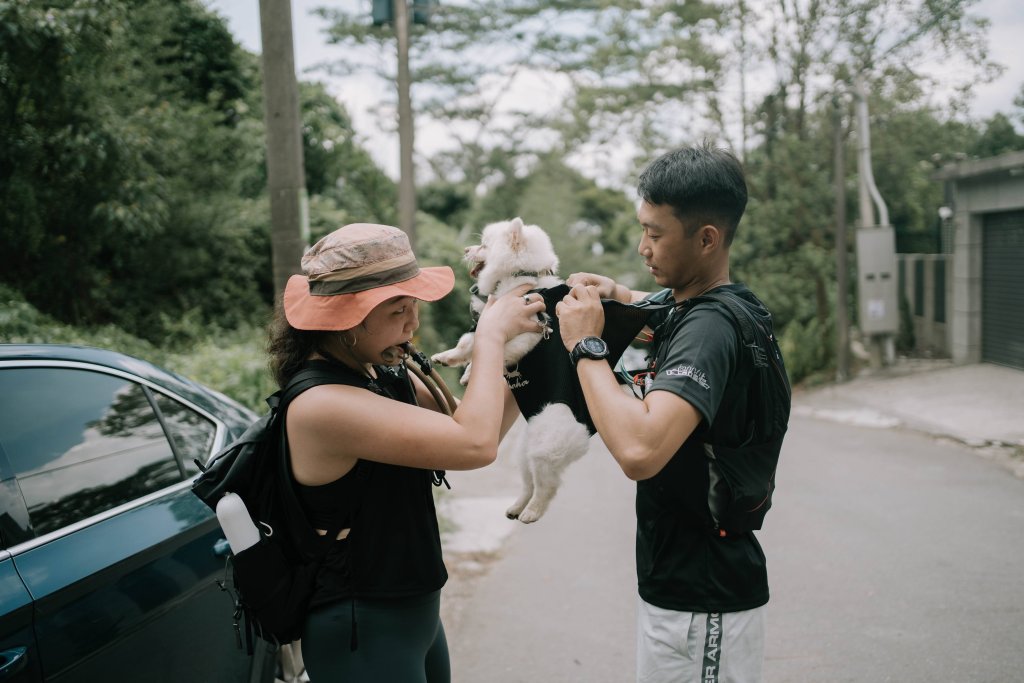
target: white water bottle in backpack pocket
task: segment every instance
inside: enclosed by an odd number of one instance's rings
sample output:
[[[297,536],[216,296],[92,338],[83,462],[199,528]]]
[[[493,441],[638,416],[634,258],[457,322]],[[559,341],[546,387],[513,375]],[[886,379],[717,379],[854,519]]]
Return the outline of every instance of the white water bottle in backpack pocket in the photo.
[[[216,508],[216,515],[233,554],[237,554],[257,544],[260,539],[260,533],[253,521],[242,499],[236,493],[226,493],[218,502]]]

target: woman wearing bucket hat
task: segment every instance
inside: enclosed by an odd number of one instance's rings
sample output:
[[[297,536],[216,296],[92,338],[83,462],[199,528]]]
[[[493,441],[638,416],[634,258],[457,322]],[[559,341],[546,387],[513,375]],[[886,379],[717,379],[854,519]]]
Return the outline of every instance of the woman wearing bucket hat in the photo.
[[[352,224],[332,232],[314,245],[302,259],[303,274],[291,276],[270,334],[271,366],[281,387],[301,368],[320,363],[351,375],[351,383],[319,385],[299,394],[287,408],[286,425],[293,473],[299,498],[314,528],[341,529],[321,568],[302,639],[302,653],[312,681],[387,681],[447,683],[450,679],[447,645],[439,616],[440,590],[447,579],[431,490],[436,471],[482,468],[495,460],[499,440],[518,414],[503,376],[504,342],[521,333],[536,330],[544,301],[523,296],[529,287],[489,302],[477,324],[472,373],[461,403],[451,416],[443,414],[424,384],[401,365],[404,349],[418,326],[418,301],[436,301],[454,286],[454,273],[447,267],[419,268],[404,232],[382,225]],[[504,405],[493,397],[505,395]]]

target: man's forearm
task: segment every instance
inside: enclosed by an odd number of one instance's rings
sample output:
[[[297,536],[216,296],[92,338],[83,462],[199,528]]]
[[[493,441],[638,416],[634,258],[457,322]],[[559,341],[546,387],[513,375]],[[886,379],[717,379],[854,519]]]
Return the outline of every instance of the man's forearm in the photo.
[[[577,369],[587,406],[594,424],[609,450],[627,477],[634,480],[648,479],[660,472],[701,422],[702,417],[695,407],[682,397],[667,391],[653,391],[642,400],[623,390],[607,362],[603,360],[580,360]]]
[[[613,294],[611,298],[622,303],[632,303],[641,300],[650,294],[650,293],[636,290],[632,290],[624,285],[616,284]]]
[[[594,425],[608,449],[626,475],[632,479],[642,479],[653,474],[648,472],[647,462],[651,449],[645,442],[645,424],[648,413],[646,403],[622,391],[609,364],[604,360],[580,359],[577,369],[587,407]]]

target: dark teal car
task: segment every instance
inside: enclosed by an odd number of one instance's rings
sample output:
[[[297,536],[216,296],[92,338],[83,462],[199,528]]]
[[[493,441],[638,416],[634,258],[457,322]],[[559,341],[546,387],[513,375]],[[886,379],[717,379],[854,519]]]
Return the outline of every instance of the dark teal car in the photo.
[[[216,584],[224,578],[227,545],[214,514],[189,491],[200,462],[239,434],[257,416],[225,396],[139,359],[108,351],[74,346],[0,344],[0,681],[121,682],[125,681],[212,682],[273,681],[273,655],[259,652],[253,658],[237,647],[231,620],[231,597]]]

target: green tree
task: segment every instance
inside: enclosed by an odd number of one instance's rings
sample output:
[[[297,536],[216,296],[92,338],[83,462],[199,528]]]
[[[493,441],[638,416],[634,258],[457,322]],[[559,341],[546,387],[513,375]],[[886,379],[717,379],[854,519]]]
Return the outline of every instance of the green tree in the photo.
[[[417,206],[424,212],[431,215],[438,220],[452,226],[459,226],[465,223],[467,213],[473,205],[473,199],[472,192],[463,184],[436,181],[419,188],[417,192]]]
[[[855,137],[852,130],[848,94],[857,75],[868,82],[874,176],[902,243],[915,248],[935,249],[942,188],[929,179],[936,160],[950,153],[966,153],[971,130],[954,119],[963,111],[966,82],[990,79],[1000,69],[989,60],[985,39],[987,23],[969,14],[971,0],[868,0],[810,0],[806,2],[744,4],[744,11],[735,15],[737,31],[755,24],[764,28],[760,34],[742,33],[748,39],[737,67],[741,71],[762,60],[775,68],[767,90],[742,130],[751,147],[746,155],[752,200],[734,252],[734,276],[749,280],[775,311],[783,342],[797,355],[791,368],[796,379],[825,368],[831,356],[834,294],[834,250],[848,245],[834,245],[832,97],[845,101],[841,138],[846,148],[847,215],[856,218]],[[973,66],[963,84],[948,83],[955,95],[947,113],[928,101],[939,82],[924,69],[954,58]]]
[[[303,126],[302,135],[307,190],[310,195],[310,222],[313,235],[318,236],[351,222],[376,222],[393,225],[397,220],[397,194],[395,183],[377,166],[368,153],[360,144],[347,111],[327,90],[323,84],[302,82],[300,86],[300,107]]]
[[[1017,124],[1024,124],[1024,84],[1022,84],[1014,98],[1013,103],[1015,109],[1012,117],[1015,119]]]
[[[237,47],[224,23],[197,0],[44,0],[0,2],[0,241],[0,281],[16,287],[31,304],[62,321],[80,324],[112,323],[159,343],[189,340],[197,334],[264,320],[272,296],[262,103],[258,59]],[[319,84],[303,84],[302,99],[307,168],[312,188],[311,219],[323,233],[345,222],[369,220],[393,222],[395,186],[373,163],[352,130],[347,113]]]
[[[537,10],[524,9],[522,1],[498,4],[476,1],[457,4],[443,4],[432,14],[430,26],[412,25],[410,51],[414,106],[419,126],[440,123],[454,139],[451,156],[427,160],[436,177],[474,189],[494,174],[488,167],[490,149],[498,145],[509,155],[523,152],[508,140],[516,137],[517,120],[510,125],[497,106],[507,87],[520,72],[529,68],[530,52],[528,23]],[[327,34],[329,42],[345,47],[343,56],[325,67],[333,75],[370,74],[377,76],[386,95],[382,100],[380,123],[383,132],[397,132],[396,51],[392,26],[373,26],[367,6],[351,2],[341,7],[334,5],[316,10],[331,24]],[[494,46],[508,46],[497,51]]]
[[[972,147],[970,151],[972,155],[981,158],[1000,155],[1010,152],[1024,150],[1024,136],[1018,133],[1009,117],[1002,113],[997,113],[983,123],[984,127],[980,137]]]
[[[639,234],[635,226],[635,210],[626,195],[617,189],[603,188],[566,164],[557,154],[543,156],[528,172],[513,177],[496,187],[482,199],[471,220],[477,233],[488,223],[520,216],[524,221],[542,226],[549,235],[560,261],[559,273],[563,276],[579,271],[603,272],[614,276],[634,279],[638,278],[639,262],[635,249]]]
[[[140,187],[123,187],[120,169],[127,150],[124,138],[105,115],[109,110],[101,96],[95,74],[105,66],[115,41],[122,35],[123,11],[101,2],[76,2],[63,9],[19,2],[4,2],[0,4],[0,241],[6,246],[0,253],[0,276],[6,282],[25,285],[32,300],[53,302],[50,307],[71,318],[83,315],[88,304],[75,296],[101,287],[102,277],[88,266],[98,253],[101,239],[110,232],[110,226],[91,216],[91,210],[108,196],[136,192]]]
[[[250,83],[243,59],[222,22],[193,0],[130,2],[75,0],[71,2],[0,2],[0,108],[0,236],[7,247],[0,256],[2,280],[18,287],[33,304],[63,320],[78,323],[113,322],[152,338],[163,338],[176,320],[191,311],[199,311],[199,319],[228,326],[251,316],[261,302],[260,223],[238,220],[245,212],[238,199],[242,168],[258,158],[259,132],[239,122],[245,103],[237,98]]]
[[[970,152],[978,133],[973,126],[956,120],[929,106],[912,107],[876,97],[872,102],[872,153],[875,179],[889,210],[890,220],[896,232],[897,251],[904,253],[929,253],[939,251],[940,220],[936,211],[944,203],[943,185],[931,179],[931,175],[944,159]],[[856,189],[851,186],[849,195],[852,201]]]
[[[474,192],[508,181],[512,175],[496,164],[495,150],[505,162],[519,168],[536,163],[540,156],[554,152],[567,157],[577,150],[589,152],[610,141],[650,150],[671,137],[683,117],[692,119],[688,106],[696,106],[715,86],[720,56],[712,39],[724,21],[722,9],[710,2],[587,2],[580,0],[517,0],[501,3],[474,0],[439,6],[428,27],[414,27],[411,48],[415,106],[420,126],[442,127],[453,141],[447,153],[428,160],[436,178],[462,183]],[[365,7],[340,9],[335,6],[318,10],[330,23],[329,40],[350,49],[329,67],[334,74],[372,72],[388,85],[394,82],[394,51],[391,27],[373,27]],[[394,117],[381,117],[390,130]],[[539,100],[534,93],[542,88],[545,96]],[[515,96],[524,91],[530,99]]]

